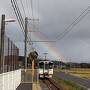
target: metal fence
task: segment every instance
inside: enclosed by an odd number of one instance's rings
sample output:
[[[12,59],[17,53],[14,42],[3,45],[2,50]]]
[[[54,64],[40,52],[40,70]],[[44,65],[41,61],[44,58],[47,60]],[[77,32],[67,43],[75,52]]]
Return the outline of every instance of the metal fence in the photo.
[[[8,71],[12,71],[18,69],[19,66],[19,63],[18,64],[19,50],[16,45],[10,40],[10,38],[7,37],[6,35],[4,35],[4,60],[3,60],[3,63],[1,62],[0,64],[2,64],[0,66],[1,67],[1,74],[3,70],[3,72],[8,72]],[[2,65],[3,64],[3,65]]]

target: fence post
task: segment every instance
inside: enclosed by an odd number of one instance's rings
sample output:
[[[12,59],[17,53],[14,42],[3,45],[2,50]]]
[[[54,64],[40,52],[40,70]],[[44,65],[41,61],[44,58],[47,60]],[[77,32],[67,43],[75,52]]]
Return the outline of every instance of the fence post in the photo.
[[[0,56],[1,62],[1,72],[5,73],[4,72],[4,40],[5,28],[5,15],[2,15],[1,26],[1,58]]]

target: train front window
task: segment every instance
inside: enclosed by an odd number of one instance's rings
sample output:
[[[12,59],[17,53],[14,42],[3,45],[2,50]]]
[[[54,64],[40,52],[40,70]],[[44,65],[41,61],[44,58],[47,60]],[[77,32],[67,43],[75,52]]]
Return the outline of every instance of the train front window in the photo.
[[[53,67],[53,63],[49,63],[49,69],[52,69]]]
[[[45,69],[49,69],[49,64],[46,64],[45,62]]]
[[[40,63],[39,64],[39,68],[44,68],[44,63],[42,62]]]
[[[53,63],[49,62],[51,63],[45,63],[45,69],[52,69],[53,67]]]

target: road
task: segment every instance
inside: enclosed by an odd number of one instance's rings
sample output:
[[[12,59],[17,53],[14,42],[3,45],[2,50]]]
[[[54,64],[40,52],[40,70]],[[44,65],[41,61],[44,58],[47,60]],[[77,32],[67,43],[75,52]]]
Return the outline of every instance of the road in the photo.
[[[56,76],[61,78],[65,80],[69,80],[72,81],[77,84],[83,87],[88,89],[89,90],[90,90],[90,80],[89,79],[85,79],[74,76],[67,74],[63,72],[55,72],[55,74]]]

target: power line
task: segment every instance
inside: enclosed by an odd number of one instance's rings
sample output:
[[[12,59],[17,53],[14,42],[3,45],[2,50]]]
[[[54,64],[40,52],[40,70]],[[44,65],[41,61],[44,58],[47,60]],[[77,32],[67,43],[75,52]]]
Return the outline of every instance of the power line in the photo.
[[[11,3],[13,8],[18,21],[20,26],[22,30],[24,35],[25,35],[25,23],[22,16],[20,11],[16,0],[11,0]],[[28,39],[29,41],[29,38]]]
[[[12,5],[14,10],[14,11],[18,20],[18,22],[19,22],[20,26],[24,33],[25,34],[25,29],[24,29],[25,28],[24,20],[23,19],[16,0],[11,0]],[[33,48],[33,45],[32,44],[33,44],[33,42],[53,42],[53,41],[31,41],[31,35],[30,35],[30,39],[28,35],[28,41],[30,45],[32,45]],[[34,19],[34,16],[32,12],[32,15]],[[33,11],[33,6],[31,5],[32,6],[32,11]],[[34,25],[34,21],[33,21],[33,25]],[[30,43],[30,41],[32,42]],[[24,8],[24,5],[23,8]],[[34,26],[33,27],[34,28]],[[24,12],[25,12],[25,11]],[[31,43],[32,43],[32,44]]]
[[[29,3],[28,0],[26,0],[26,4],[28,12],[28,15],[32,14],[31,13],[29,8],[29,4],[28,6]],[[30,6],[31,6],[31,5],[30,4]],[[30,17],[29,16],[29,18],[30,18]]]
[[[34,19],[34,15],[33,8],[33,1],[31,0],[31,4],[32,16],[32,20],[33,18]],[[34,20],[33,19],[33,27],[32,30],[34,30],[35,25]],[[32,41],[32,48],[34,48],[33,43]],[[32,36],[32,33],[31,34]]]
[[[26,15],[25,10],[23,5],[22,0],[20,0],[22,7],[25,17],[26,17]]]
[[[33,26],[32,28],[32,32],[30,32],[30,42],[32,39],[31,40],[32,36],[32,33],[35,28],[34,17],[33,6],[33,2],[34,1],[30,0],[31,11],[32,19],[30,19],[34,22],[32,22]],[[31,44],[32,46],[30,47],[34,48],[33,43],[32,41]],[[29,9],[29,11],[30,11],[30,10]]]
[[[15,13],[17,19],[21,28],[23,32],[24,35],[24,27],[25,29],[24,25],[24,21],[21,14],[17,4],[17,1],[15,0],[11,0],[11,3]]]
[[[25,15],[26,18],[26,15],[24,7],[22,3],[22,0],[20,0],[22,5],[23,11]],[[27,0],[26,1],[27,11],[29,11],[28,8]],[[29,42],[31,39],[31,35],[29,39],[29,35],[28,38]],[[29,44],[31,45],[30,41]],[[28,14],[29,14],[29,13],[28,12]]]
[[[37,5],[38,4],[37,8],[38,10],[38,22],[37,20],[38,24],[38,29],[35,25],[35,23],[33,10],[33,4],[32,0],[30,0],[31,4],[30,2],[32,11],[33,24],[33,29],[37,29],[38,31],[34,31],[37,32],[38,32],[44,36],[47,37],[43,32],[39,31],[39,25],[40,25],[39,16],[39,0],[36,1],[38,1]]]
[[[90,6],[82,12],[73,22],[74,23],[72,23],[59,35],[58,35],[56,39],[59,40],[63,39],[73,28],[74,27],[86,16],[89,12],[90,10]]]

